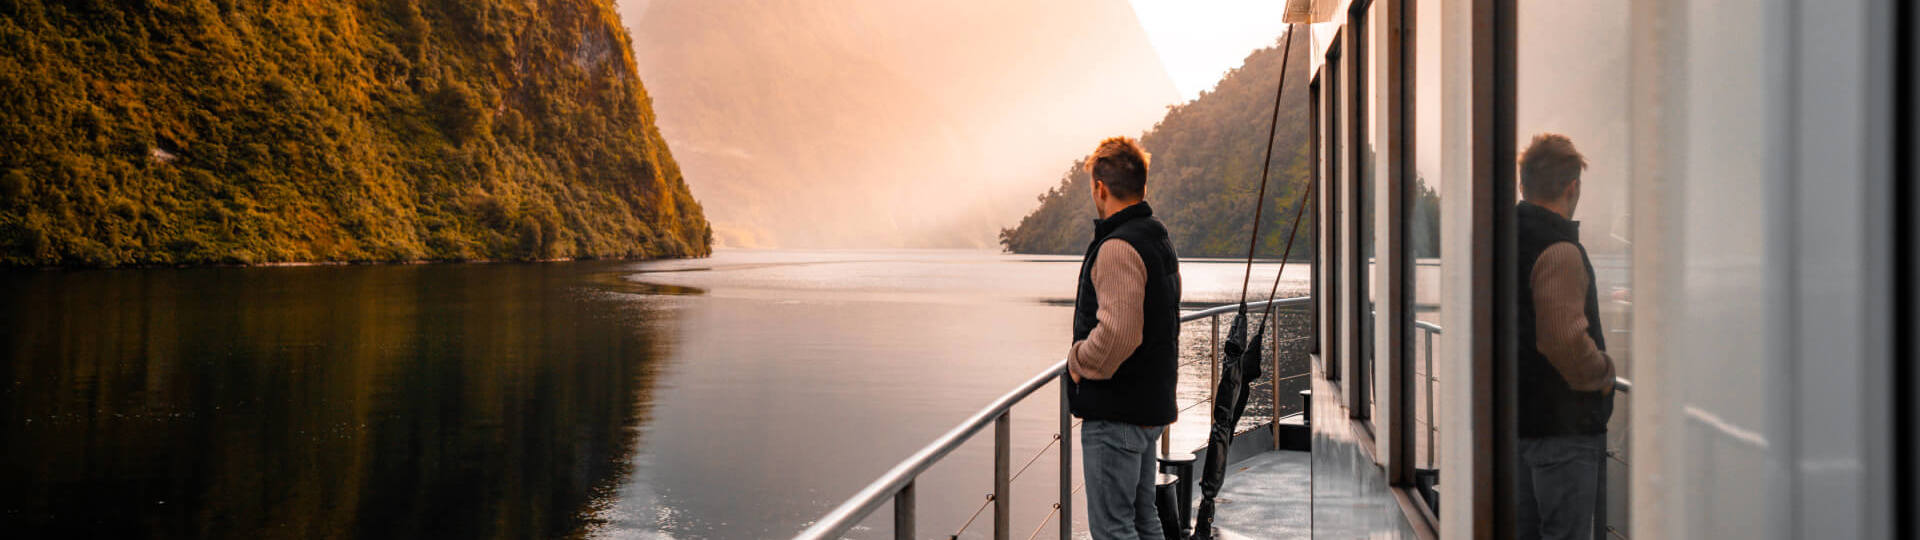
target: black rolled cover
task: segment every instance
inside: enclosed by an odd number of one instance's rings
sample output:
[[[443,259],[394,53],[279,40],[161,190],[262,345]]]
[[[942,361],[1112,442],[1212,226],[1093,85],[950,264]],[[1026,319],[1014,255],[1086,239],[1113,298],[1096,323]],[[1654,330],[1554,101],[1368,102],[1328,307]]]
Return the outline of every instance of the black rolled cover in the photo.
[[[1214,392],[1212,419],[1206,457],[1200,482],[1203,497],[1195,516],[1192,539],[1209,540],[1214,537],[1213,524],[1216,497],[1223,484],[1229,450],[1237,424],[1245,409],[1252,381],[1261,375],[1261,346],[1264,336],[1265,325],[1249,340],[1244,306],[1232,323],[1224,349],[1225,357],[1220,369],[1220,377]]]

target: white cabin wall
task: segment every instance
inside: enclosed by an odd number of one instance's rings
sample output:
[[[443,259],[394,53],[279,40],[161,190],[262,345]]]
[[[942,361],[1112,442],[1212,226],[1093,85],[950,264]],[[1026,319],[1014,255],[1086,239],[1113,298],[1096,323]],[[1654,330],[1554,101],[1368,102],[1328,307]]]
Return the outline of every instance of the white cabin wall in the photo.
[[[1632,280],[1637,285],[1633,294],[1648,300],[1636,304],[1633,314],[1634,326],[1649,330],[1632,334],[1629,341],[1639,360],[1639,375],[1630,399],[1647,405],[1667,400],[1670,386],[1658,373],[1666,342],[1664,334],[1651,330],[1670,326],[1669,311],[1650,299],[1670,297],[1669,289],[1679,286],[1667,262],[1679,235],[1662,234],[1679,226],[1673,223],[1684,207],[1665,180],[1663,165],[1676,154],[1663,140],[1663,120],[1666,116],[1664,78],[1673,72],[1667,66],[1680,62],[1668,54],[1667,40],[1675,37],[1654,22],[1664,19],[1669,4],[1664,0],[1634,0],[1629,7],[1631,59],[1628,111],[1630,126],[1630,195],[1635,216],[1631,223],[1634,245]],[[1664,505],[1639,503],[1667,485],[1667,453],[1646,450],[1660,446],[1650,437],[1630,437],[1629,450],[1638,471],[1630,475],[1626,487],[1630,494],[1644,494],[1629,503],[1629,534],[1658,539],[1654,524],[1665,523],[1670,512]],[[1664,429],[1667,408],[1647,406],[1628,409],[1630,424],[1648,435]]]
[[[1798,329],[1796,405],[1798,536],[1835,535],[1853,538],[1891,538],[1893,487],[1886,472],[1893,470],[1891,397],[1885,380],[1893,371],[1891,323],[1894,308],[1887,291],[1892,278],[1893,208],[1890,148],[1892,133],[1892,4],[1886,1],[1837,0],[1802,6],[1798,15],[1796,110],[1799,137],[1794,199],[1798,205],[1795,241],[1804,247],[1797,258]]]
[[[1637,3],[1634,24],[1663,50],[1635,55],[1635,123],[1652,122],[1656,145],[1635,151],[1645,161],[1635,166],[1635,283],[1635,382],[1633,417],[1632,533],[1633,537],[1889,538],[1890,402],[1883,375],[1891,372],[1890,306],[1881,287],[1890,280],[1890,181],[1886,157],[1888,95],[1889,1],[1860,0],[1820,2],[1694,0]]]
[[[1394,123],[1391,85],[1398,78],[1394,73],[1393,48],[1396,23],[1395,1],[1379,0],[1370,5],[1367,20],[1370,58],[1367,63],[1371,115],[1367,119],[1372,135],[1372,174],[1367,189],[1371,191],[1372,219],[1369,232],[1373,237],[1373,263],[1368,270],[1369,288],[1374,298],[1370,391],[1370,414],[1376,447],[1376,462],[1390,470],[1394,467],[1392,447],[1400,443],[1401,427],[1395,424],[1397,414],[1392,413],[1399,400],[1395,393],[1396,368],[1393,363],[1397,355],[1393,322],[1403,315],[1395,311],[1393,299],[1403,285],[1394,282],[1393,255],[1402,249],[1391,232],[1401,220],[1399,193],[1393,188],[1399,184],[1392,179],[1401,165],[1391,162],[1397,158]]]
[[[1636,371],[1654,387],[1635,394],[1635,416],[1634,456],[1660,455],[1658,470],[1646,466],[1635,472],[1652,480],[1634,489],[1634,534],[1650,538],[1734,537],[1768,538],[1787,533],[1789,488],[1785,454],[1789,449],[1788,319],[1788,268],[1792,262],[1782,223],[1768,220],[1786,210],[1785,67],[1762,59],[1783,57],[1782,28],[1784,2],[1773,0],[1734,7],[1707,2],[1671,3],[1660,16],[1672,35],[1662,64],[1664,166],[1654,178],[1635,178],[1637,188],[1661,194],[1651,208],[1635,208],[1636,214],[1657,214],[1662,228],[1645,232],[1661,239],[1657,261],[1636,261],[1636,267],[1657,265],[1652,279],[1663,281],[1660,295],[1636,294],[1635,313],[1650,312],[1667,324],[1638,330],[1659,334],[1658,358],[1641,357]],[[1655,523],[1644,510],[1663,512]]]
[[[1476,210],[1484,209],[1489,202],[1474,200],[1472,157],[1476,152],[1471,118],[1473,34],[1471,0],[1422,0],[1418,9],[1439,9],[1443,68],[1440,83],[1442,151],[1440,169],[1447,180],[1439,186],[1441,205],[1441,251],[1448,259],[1441,272],[1441,325],[1445,330],[1436,344],[1447,361],[1436,364],[1440,458],[1441,496],[1440,534],[1442,538],[1479,538],[1489,534],[1489,524],[1475,515],[1477,505],[1468,503],[1488,496],[1474,480],[1491,474],[1475,434],[1486,430],[1477,421],[1473,336],[1479,331],[1471,306],[1484,286],[1475,284],[1476,264],[1484,264],[1469,257],[1478,242],[1474,235]]]

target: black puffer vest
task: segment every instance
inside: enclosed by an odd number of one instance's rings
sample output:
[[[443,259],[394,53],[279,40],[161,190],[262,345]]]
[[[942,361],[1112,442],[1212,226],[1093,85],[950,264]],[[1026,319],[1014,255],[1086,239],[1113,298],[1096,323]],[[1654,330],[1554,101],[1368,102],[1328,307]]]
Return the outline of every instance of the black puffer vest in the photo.
[[[1579,242],[1578,224],[1550,210],[1522,201],[1516,208],[1518,258],[1520,262],[1518,277],[1517,336],[1518,342],[1518,435],[1527,438],[1604,433],[1613,408],[1612,396],[1605,392],[1583,392],[1573,390],[1559,372],[1537,348],[1537,334],[1531,277],[1534,264],[1547,248],[1559,242],[1570,242],[1579,249],[1588,281],[1584,310],[1590,337],[1601,350],[1606,348],[1600,320],[1594,271],[1585,249]]]
[[[1139,254],[1147,271],[1141,343],[1108,380],[1084,380],[1070,387],[1071,414],[1085,419],[1113,421],[1142,426],[1157,426],[1171,424],[1177,417],[1175,398],[1179,333],[1179,306],[1181,286],[1177,257],[1165,227],[1155,218],[1149,205],[1143,202],[1126,208],[1103,220],[1095,220],[1095,238],[1088,246],[1079,275],[1079,284],[1076,298],[1073,340],[1084,340],[1098,323],[1098,303],[1091,277],[1091,270],[1100,245],[1108,239],[1118,239],[1128,242]]]

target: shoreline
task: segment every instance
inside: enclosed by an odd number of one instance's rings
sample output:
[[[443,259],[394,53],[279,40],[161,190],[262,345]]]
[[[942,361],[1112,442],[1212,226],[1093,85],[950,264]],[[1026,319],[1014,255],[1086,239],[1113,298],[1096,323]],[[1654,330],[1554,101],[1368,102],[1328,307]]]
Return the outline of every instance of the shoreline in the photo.
[[[459,259],[358,260],[304,261],[288,261],[256,263],[127,264],[106,266],[100,265],[58,265],[20,266],[0,265],[0,271],[112,270],[135,269],[247,268],[287,268],[349,266],[392,266],[425,265],[579,262],[594,261],[627,261],[631,262],[710,258],[710,255],[693,255],[642,257],[569,257],[538,259],[489,258]]]

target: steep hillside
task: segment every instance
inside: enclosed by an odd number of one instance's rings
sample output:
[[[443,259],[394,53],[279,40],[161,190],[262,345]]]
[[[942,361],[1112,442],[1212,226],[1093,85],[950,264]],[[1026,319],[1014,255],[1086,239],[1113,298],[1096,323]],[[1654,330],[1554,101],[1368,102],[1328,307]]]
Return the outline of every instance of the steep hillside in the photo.
[[[1273,99],[1282,64],[1282,48],[1279,44],[1250,54],[1243,66],[1227,74],[1214,89],[1193,101],[1170,109],[1164,118],[1141,138],[1152,158],[1147,191],[1157,216],[1167,224],[1181,256],[1245,257],[1259,187],[1261,167],[1273,113]],[[1303,40],[1295,40],[1282,106],[1257,253],[1272,258],[1281,254],[1301,191],[1308,185],[1309,157],[1306,47]],[[1019,253],[1077,254],[1084,252],[1093,232],[1089,220],[1096,217],[1090,194],[1090,178],[1076,161],[1055,187],[1039,196],[1040,205],[1014,227],[1001,230],[1000,241],[1007,250]],[[1311,237],[1303,233],[1293,249],[1296,258],[1311,252]]]
[[[332,2],[236,2],[225,0],[156,0],[133,2],[19,0],[0,4],[0,216],[0,262],[11,265],[77,264],[82,265],[379,261],[433,259],[699,256],[709,252],[710,230],[658,131],[612,0],[367,0]]]
[[[663,130],[709,211],[720,243],[736,246],[825,247],[990,247],[996,230],[1029,208],[1027,194],[1046,186],[1060,162],[1083,153],[1104,136],[1139,133],[1179,98],[1126,0],[903,2],[894,0],[621,0],[622,11],[633,30],[639,70],[653,91]]]

